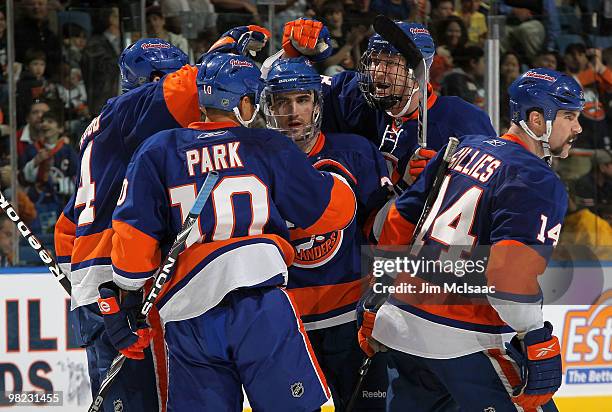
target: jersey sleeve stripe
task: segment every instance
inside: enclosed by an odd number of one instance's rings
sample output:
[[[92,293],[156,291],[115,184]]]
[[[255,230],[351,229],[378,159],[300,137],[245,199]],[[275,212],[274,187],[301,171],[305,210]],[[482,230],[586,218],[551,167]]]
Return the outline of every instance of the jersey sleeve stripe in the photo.
[[[196,85],[197,67],[185,66],[175,72],[167,75],[163,82],[163,94],[168,110],[179,124],[183,127],[187,127],[191,123],[200,120],[200,114],[198,98],[198,93]]]
[[[491,248],[486,274],[489,287],[494,285],[496,292],[504,293],[514,295],[522,295],[528,297],[532,297],[540,296],[540,290],[537,277],[545,271],[547,262],[541,255],[532,248],[520,242],[513,240],[503,240],[494,244]]]
[[[112,249],[111,256],[114,267],[131,278],[139,276],[136,274],[147,274],[152,272],[158,268],[161,262],[161,254],[158,241],[152,237],[124,222],[113,219],[113,230],[116,232],[112,239]],[[135,276],[128,276],[131,272]]]
[[[345,167],[340,163],[334,160],[330,159],[324,159],[314,163],[313,166],[318,169],[322,169],[322,167],[326,165],[330,165],[337,168],[343,172],[345,177],[351,178],[353,184],[356,185],[358,184],[356,177]]]
[[[410,242],[413,236],[415,228],[415,224],[404,218],[399,212],[394,202],[389,210],[387,217],[383,225],[379,241],[379,245],[408,245]]]
[[[322,234],[337,230],[343,229],[349,225],[355,216],[356,206],[355,196],[348,184],[344,182],[336,176],[332,176],[333,180],[333,185],[329,202],[323,213],[315,223],[304,230],[311,234]]]
[[[56,223],[54,234],[55,251],[58,259],[58,262],[63,263],[69,262],[74,248],[76,228],[76,224],[67,218],[63,212]],[[64,259],[68,257],[68,260]]]
[[[111,256],[113,229],[107,229],[101,232],[83,236],[79,236],[74,243],[74,250],[72,256],[72,263],[73,265],[96,259],[108,258]]]
[[[291,295],[299,310],[302,315],[311,315],[325,313],[344,306],[357,302],[361,296],[363,288],[367,284],[367,280],[361,279],[355,281],[331,285],[314,286],[292,289],[288,291]]]

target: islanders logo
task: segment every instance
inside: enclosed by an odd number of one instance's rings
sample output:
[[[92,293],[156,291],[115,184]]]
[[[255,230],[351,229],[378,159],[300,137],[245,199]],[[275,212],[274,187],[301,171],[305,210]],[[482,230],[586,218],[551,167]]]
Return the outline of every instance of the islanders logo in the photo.
[[[337,254],[343,239],[343,230],[335,231],[322,235],[312,236],[299,229],[292,229],[290,232],[291,244],[293,245],[295,252],[294,266],[304,268],[310,268],[322,266],[328,262]]]
[[[572,310],[567,312],[565,316],[562,343],[562,351],[565,380],[565,384],[595,384],[599,383],[612,384],[612,290],[607,290],[590,308],[583,310]]]

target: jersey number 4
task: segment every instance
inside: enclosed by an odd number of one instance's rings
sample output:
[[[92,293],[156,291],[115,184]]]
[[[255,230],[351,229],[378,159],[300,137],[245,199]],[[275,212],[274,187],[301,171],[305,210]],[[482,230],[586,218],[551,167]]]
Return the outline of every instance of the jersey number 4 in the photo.
[[[95,209],[94,205],[95,197],[95,183],[91,176],[91,159],[93,143],[93,139],[87,145],[84,150],[81,162],[80,179],[79,186],[77,189],[75,203],[75,208],[85,206],[83,210],[79,213],[78,222],[79,226],[90,224],[95,220]]]
[[[222,179],[212,191],[211,196],[215,221],[213,226],[212,241],[226,240],[233,237],[236,227],[241,224],[237,220],[233,200],[234,195],[244,194],[249,196],[251,220],[248,224],[248,236],[263,234],[263,229],[269,218],[268,187],[254,175],[245,175],[243,176],[229,176]],[[195,183],[171,188],[169,190],[171,206],[180,208],[182,222],[196,199],[197,189]],[[200,225],[198,220],[198,231],[191,231],[187,241],[187,246],[201,240],[202,236]]]

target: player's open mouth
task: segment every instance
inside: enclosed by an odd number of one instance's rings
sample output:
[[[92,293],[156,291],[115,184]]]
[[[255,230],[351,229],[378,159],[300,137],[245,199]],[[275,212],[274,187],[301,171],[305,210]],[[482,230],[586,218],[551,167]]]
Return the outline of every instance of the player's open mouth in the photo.
[[[386,83],[376,83],[375,86],[375,95],[378,97],[385,96],[389,95],[388,90],[391,86],[390,84]]]
[[[297,128],[302,126],[302,122],[298,121],[290,121],[288,125],[289,125],[290,128]]]

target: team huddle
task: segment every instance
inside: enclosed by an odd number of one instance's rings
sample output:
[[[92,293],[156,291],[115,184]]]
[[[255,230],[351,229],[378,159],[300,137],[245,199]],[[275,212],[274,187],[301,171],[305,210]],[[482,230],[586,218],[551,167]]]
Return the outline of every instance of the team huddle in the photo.
[[[457,97],[439,97],[431,92],[426,76],[436,46],[424,25],[394,22],[422,57],[415,63],[378,32],[371,37],[357,72],[345,71],[330,78],[320,76],[313,66],[331,54],[329,31],[319,22],[302,18],[285,24],[282,48],[259,68],[250,57],[263,48],[271,33],[258,26],[241,26],[227,32],[191,67],[181,50],[160,39],[142,39],[125,49],[120,58],[123,94],[108,101],[81,138],[78,187],[57,223],[55,233],[57,259],[72,285],[72,308],[86,352],[94,400],[117,353],[128,357],[96,411],[242,411],[244,390],[254,411],[316,411],[332,397],[336,411],[556,411],[552,397],[561,384],[562,369],[559,343],[542,314],[538,275],[543,273],[559,235],[568,202],[564,187],[550,166],[551,156],[565,157],[581,128],[578,120],[584,101],[581,88],[572,77],[546,69],[531,69],[510,86],[512,123],[507,133],[498,137],[485,112]],[[462,246],[464,257],[487,244],[486,284],[496,290],[479,304],[433,304],[392,294],[373,304],[375,279],[362,273],[362,246],[375,247],[414,245],[413,254],[434,253],[439,258],[453,246]],[[208,174],[219,175],[147,320],[138,316],[143,300],[193,206]],[[450,137],[460,138],[452,159],[443,156]],[[360,383],[360,367],[366,358],[372,364]],[[433,204],[427,207],[427,198],[434,187]],[[392,285],[404,276],[384,280]]]

